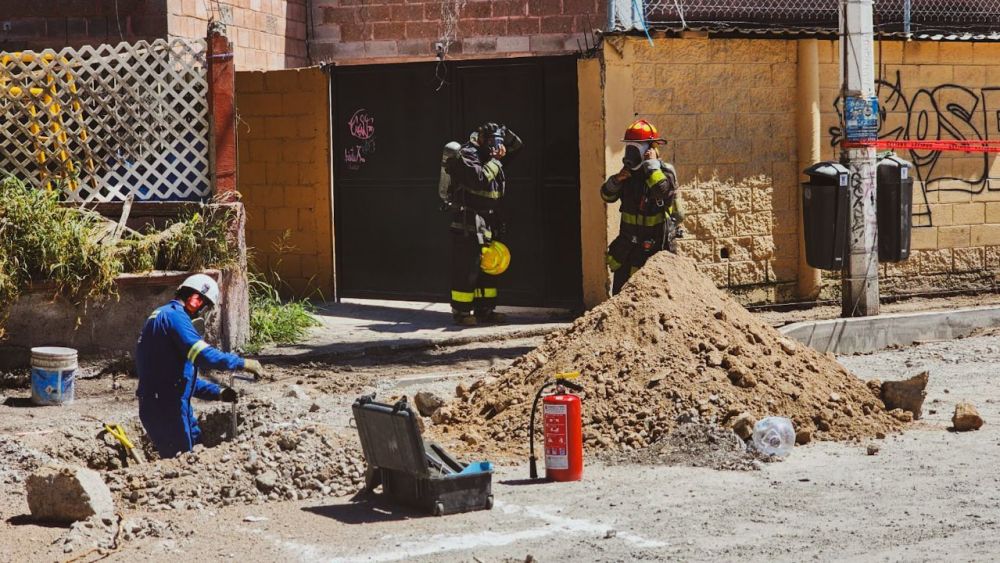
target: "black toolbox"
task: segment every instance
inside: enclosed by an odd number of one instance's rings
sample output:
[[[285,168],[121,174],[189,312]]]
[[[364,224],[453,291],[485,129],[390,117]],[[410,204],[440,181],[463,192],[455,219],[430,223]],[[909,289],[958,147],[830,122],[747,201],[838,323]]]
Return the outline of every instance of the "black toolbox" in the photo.
[[[414,413],[404,399],[394,405],[375,402],[373,394],[357,399],[351,407],[364,454],[368,465],[368,482],[365,487],[370,491],[381,483],[385,495],[398,502],[437,515],[441,515],[493,508],[493,498],[491,491],[492,467],[488,462],[463,464],[455,460],[437,444],[424,444]]]

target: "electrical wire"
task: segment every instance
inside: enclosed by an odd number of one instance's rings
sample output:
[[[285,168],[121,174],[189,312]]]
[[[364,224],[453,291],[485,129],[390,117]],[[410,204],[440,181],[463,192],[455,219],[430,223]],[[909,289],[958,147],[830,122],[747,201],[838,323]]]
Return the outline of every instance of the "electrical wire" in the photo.
[[[120,37],[120,41],[123,42],[125,41],[121,26],[119,11],[118,0],[115,0],[114,4],[115,8],[115,18],[118,32]]]

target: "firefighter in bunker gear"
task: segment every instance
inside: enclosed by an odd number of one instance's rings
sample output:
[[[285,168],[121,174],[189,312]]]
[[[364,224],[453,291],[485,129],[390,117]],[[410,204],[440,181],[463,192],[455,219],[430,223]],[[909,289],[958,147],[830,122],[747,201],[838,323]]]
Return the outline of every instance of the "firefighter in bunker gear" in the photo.
[[[198,378],[198,369],[245,370],[259,377],[265,375],[261,364],[255,360],[245,360],[235,355],[222,352],[208,345],[198,333],[192,323],[192,319],[220,303],[220,294],[216,282],[209,276],[199,274],[187,278],[178,288],[174,300],[155,310],[147,319],[140,334],[135,357],[139,380],[137,392],[140,419],[148,435],[162,458],[169,458],[190,450],[200,441],[200,432],[191,403],[191,396],[203,399],[236,402],[238,397],[233,389]]]
[[[621,219],[619,236],[610,243],[605,259],[613,274],[612,294],[617,294],[630,276],[643,266],[650,256],[661,250],[676,252],[675,241],[682,216],[678,210],[676,173],[673,166],[660,160],[657,146],[665,143],[654,126],[641,118],[633,123],[626,131],[623,141],[626,145],[623,168],[604,183],[601,189],[602,199],[609,204],[620,200]]]
[[[468,142],[458,148],[452,143],[446,146],[442,169],[442,188],[439,193],[445,201],[445,208],[453,212],[450,230],[452,236],[451,303],[455,323],[469,326],[481,323],[503,323],[503,315],[494,311],[497,295],[497,282],[502,271],[492,267],[482,268],[483,250],[490,254],[499,248],[493,241],[503,237],[505,226],[499,218],[501,201],[505,192],[505,179],[502,160],[522,147],[522,141],[514,132],[501,124],[485,123],[472,133]]]

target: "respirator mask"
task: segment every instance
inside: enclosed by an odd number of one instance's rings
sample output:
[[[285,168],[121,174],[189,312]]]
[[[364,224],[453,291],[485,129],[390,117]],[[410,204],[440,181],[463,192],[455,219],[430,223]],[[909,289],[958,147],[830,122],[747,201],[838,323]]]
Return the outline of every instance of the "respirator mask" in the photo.
[[[651,148],[652,144],[648,142],[626,142],[625,153],[622,161],[625,166],[631,170],[637,170],[642,164],[645,159],[643,155]]]

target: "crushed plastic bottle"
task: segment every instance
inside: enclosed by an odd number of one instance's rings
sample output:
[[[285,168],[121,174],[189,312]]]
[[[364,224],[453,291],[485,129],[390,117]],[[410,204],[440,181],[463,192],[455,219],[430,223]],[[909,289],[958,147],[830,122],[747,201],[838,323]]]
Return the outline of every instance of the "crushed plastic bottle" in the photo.
[[[752,439],[757,450],[767,455],[785,456],[789,454],[795,443],[795,433],[792,421],[784,417],[767,417],[755,423]]]

